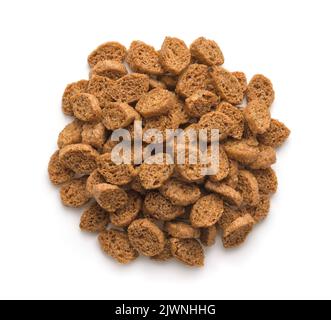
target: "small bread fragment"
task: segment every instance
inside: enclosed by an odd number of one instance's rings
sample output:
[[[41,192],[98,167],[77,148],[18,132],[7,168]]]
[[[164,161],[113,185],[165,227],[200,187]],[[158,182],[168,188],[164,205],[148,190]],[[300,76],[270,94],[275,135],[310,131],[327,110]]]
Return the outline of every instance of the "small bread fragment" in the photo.
[[[200,237],[200,230],[192,227],[192,226],[186,223],[180,222],[167,222],[165,225],[164,230],[172,237],[180,239],[199,239]]]
[[[203,267],[204,263],[204,252],[202,247],[198,240],[194,239],[183,239],[171,238],[170,241],[172,254],[176,259],[185,264],[192,267]]]
[[[231,187],[223,183],[219,182],[206,181],[208,182],[205,184],[205,188],[211,192],[216,193],[227,203],[232,206],[239,207],[241,206],[243,202],[243,198],[241,194],[237,191]]]
[[[108,42],[101,45],[90,54],[88,58],[88,62],[90,66],[90,67],[94,67],[95,65],[101,61],[110,60],[121,62],[123,62],[126,56],[127,52],[126,48],[124,46],[117,42]]]
[[[270,127],[271,122],[271,118],[270,109],[264,104],[257,100],[252,100],[254,101],[249,102],[245,109],[244,107],[243,113],[249,127],[254,134],[262,134],[266,132]]]
[[[141,41],[133,41],[128,52],[126,60],[132,71],[140,73],[148,74],[153,75],[162,75],[164,72],[159,60],[159,53],[151,46]]]
[[[242,216],[242,211],[234,208],[226,204],[224,204],[224,211],[221,217],[217,223],[221,230],[225,231],[225,228],[235,221],[235,220],[241,216]]]
[[[118,129],[127,127],[140,117],[139,116],[135,109],[126,103],[116,102],[110,103],[102,110],[102,118],[103,118],[102,122],[107,129],[114,131]]]
[[[172,160],[170,155],[161,153],[151,157],[146,160],[140,167],[139,174],[139,178],[142,185],[144,189],[149,190],[154,190],[160,188],[172,175],[174,171],[174,165],[172,164]]]
[[[130,192],[127,192],[128,197],[128,201],[126,205],[122,208],[115,211],[111,216],[111,224],[117,227],[127,227],[136,219],[142,208],[142,200],[141,196],[137,193],[133,191],[128,191]]]
[[[198,228],[207,228],[213,225],[215,225],[222,215],[224,210],[223,202],[219,196],[215,194],[210,194],[199,199],[194,205],[191,212],[190,219],[192,226]]]
[[[102,208],[111,213],[113,213],[117,210],[123,208],[124,208],[128,201],[128,196],[126,192],[122,189],[117,186],[112,185],[104,183],[105,184],[100,184],[96,185],[93,189],[93,194],[97,202]]]
[[[231,103],[224,102],[220,102],[222,103],[217,106],[216,111],[223,113],[229,117],[233,122],[234,123],[231,130],[228,134],[229,136],[239,140],[242,139],[244,133],[245,125],[245,119],[242,110],[237,107],[230,104]]]
[[[107,182],[114,185],[121,186],[126,185],[132,182],[137,175],[135,168],[130,164],[117,164],[112,161],[112,154],[106,153],[98,157],[97,161],[97,165],[99,173],[105,178]]]
[[[209,40],[203,37],[200,37],[192,43],[191,48],[190,47],[191,51],[193,57],[201,63],[210,66],[219,65],[223,65],[224,63],[224,57],[222,52],[220,48],[216,42],[211,40]]]
[[[136,106],[136,110],[145,118],[149,118],[168,114],[173,107],[175,103],[175,101],[172,93],[167,90],[158,88],[149,92],[142,97],[138,102]]]
[[[246,215],[238,218],[233,222],[225,228],[223,236],[223,244],[225,248],[232,248],[237,247],[244,243],[246,241],[247,237],[252,230],[255,223],[254,219],[248,214]]]
[[[213,130],[217,130],[219,131],[219,139],[222,140],[226,139],[230,133],[231,132],[232,132],[235,124],[233,120],[225,114],[221,112],[215,111],[214,111],[204,115],[200,120],[198,124],[198,129],[201,130],[207,130],[208,143],[214,140]],[[215,136],[215,138],[218,138],[218,136]]]
[[[92,78],[95,75],[106,77],[113,80],[117,80],[122,77],[129,73],[128,72],[124,64],[118,61],[112,60],[105,60],[97,63],[93,68],[91,74]]]
[[[62,130],[58,137],[58,141],[57,142],[59,149],[61,149],[67,145],[78,144],[82,142],[82,137],[83,123],[80,121],[75,119]]]
[[[148,219],[138,219],[131,223],[128,229],[128,234],[131,245],[141,254],[145,256],[151,257],[155,256],[159,254],[164,250],[166,241],[164,233],[160,229],[159,227]]]
[[[82,135],[82,143],[90,145],[95,148],[99,150],[102,148],[106,140],[107,136],[107,131],[104,125],[102,123],[92,124],[94,123],[90,124],[86,124],[83,126]]]
[[[240,163],[247,165],[256,161],[259,155],[259,148],[254,146],[249,145],[246,140],[242,140],[240,141],[228,141],[223,145],[224,149],[227,154],[229,158],[237,161]]]
[[[132,246],[129,241],[128,236],[125,232],[114,230],[108,230],[110,231],[105,231],[100,234],[98,238],[101,248],[106,254],[112,257],[122,264],[127,264],[133,261],[138,258],[138,254],[136,250]]]
[[[59,156],[59,151],[56,151],[52,156],[49,162],[48,167],[48,173],[50,181],[55,185],[60,185],[69,181],[74,177],[75,173],[69,169],[66,168],[61,162]]]
[[[251,206],[257,206],[260,200],[259,188],[257,180],[253,174],[246,170],[239,170],[239,174],[238,177],[239,179],[237,189],[241,194],[243,198],[243,204]]]
[[[63,205],[73,208],[79,208],[85,205],[90,199],[90,197],[86,190],[86,179],[85,177],[77,179],[74,179],[63,185],[60,190],[60,195]]]
[[[93,233],[97,232],[101,232],[105,230],[109,223],[109,213],[103,209],[95,202],[89,206],[83,213],[81,217],[80,224],[80,230]]]
[[[211,77],[209,73],[207,65],[197,64],[192,64],[182,73],[178,80],[176,88],[176,93],[183,97],[183,98],[187,98],[193,95],[196,91],[201,90],[207,90],[212,91],[213,87]]]
[[[260,195],[260,200],[257,206],[255,207],[246,207],[243,209],[241,211],[252,216],[256,223],[259,223],[266,219],[269,213],[270,209],[270,196],[268,195],[264,194]]]
[[[272,104],[275,98],[275,93],[273,87],[273,86],[270,80],[264,76],[259,74],[260,75],[255,75],[249,83],[246,92],[248,102],[252,101],[257,100],[261,102],[269,108]]]
[[[199,183],[203,181],[207,173],[205,170],[208,164],[203,162],[203,155],[199,148],[195,147],[185,147],[185,148],[177,151],[177,159],[184,160],[184,162],[180,161],[180,162],[176,164],[176,171],[184,181],[192,183]]]
[[[94,188],[96,185],[106,183],[106,181],[102,175],[101,175],[97,169],[93,171],[87,179],[86,186],[86,190],[92,197]]]
[[[63,113],[69,116],[73,116],[74,115],[73,110],[72,97],[78,94],[82,93],[86,93],[88,89],[89,81],[85,80],[82,80],[77,82],[69,84],[66,88],[63,95],[62,100],[62,109]]]
[[[115,81],[110,79],[109,78],[96,75],[95,75],[90,79],[87,91],[90,94],[94,96],[98,99],[100,108],[102,109],[104,108],[110,103],[114,101],[112,94],[113,88]]]
[[[271,168],[266,168],[268,169],[260,170],[253,170],[251,171],[257,180],[259,188],[260,193],[263,194],[269,195],[277,192],[278,186],[278,180],[275,171]]]
[[[151,191],[153,192],[148,192],[145,198],[144,203],[143,209],[144,213],[153,218],[163,221],[170,221],[175,219],[183,215],[184,215],[185,211],[184,207],[174,205],[167,199],[161,194],[157,191]]]
[[[238,181],[238,173],[239,171],[238,164],[237,162],[233,160],[229,160],[229,175],[222,181],[224,184],[229,186],[235,189],[237,187]]]
[[[213,246],[215,244],[217,235],[217,229],[216,225],[213,225],[212,227],[206,228],[201,229],[200,241],[204,246],[209,247]]]
[[[275,164],[277,159],[276,152],[274,148],[262,145],[259,145],[259,155],[257,159],[252,163],[248,166],[252,169],[266,169],[270,167],[274,164]]]
[[[95,170],[97,165],[96,161],[99,155],[97,151],[88,145],[82,144],[75,144],[73,145],[69,145],[65,147],[60,150],[59,157],[61,162],[66,168],[70,169],[76,173],[76,174],[87,175],[91,173]]]
[[[284,144],[284,143],[288,138],[289,137],[291,132],[284,124],[277,120],[273,119],[272,118],[270,128],[263,134],[258,136],[258,138],[259,142],[267,146],[274,147],[272,148],[277,148]]]
[[[163,262],[167,261],[173,258],[173,256],[171,250],[171,246],[170,241],[169,239],[166,239],[164,250],[159,254],[155,256],[151,257],[151,259],[158,261]]]
[[[210,112],[216,107],[219,102],[219,97],[215,94],[212,92],[205,90],[199,90],[185,100],[185,109],[186,113],[192,117],[200,118],[201,117],[206,114]]]
[[[85,122],[89,122],[98,121],[101,117],[101,110],[98,99],[94,96],[90,94],[85,93],[81,93],[72,97],[71,100],[73,107],[73,112],[76,118],[80,120]]]
[[[110,95],[113,101],[120,102],[128,103],[128,104],[136,102],[146,93],[148,92],[149,88],[149,78],[147,75],[143,74],[132,73],[125,76],[121,78],[114,83],[113,84],[110,89]]]
[[[193,204],[197,202],[201,196],[201,192],[199,187],[195,184],[191,184],[172,178],[165,183],[160,189],[161,194],[165,197],[170,200],[173,205],[180,206],[188,206]]]
[[[215,169],[216,173],[210,176],[209,179],[214,182],[219,182],[223,180],[229,175],[230,171],[230,166],[229,161],[227,155],[222,147],[220,147],[219,150],[218,161],[215,161],[217,166]],[[209,153],[209,157],[212,157],[212,151],[210,147],[209,147],[208,151]],[[213,166],[214,168],[214,164],[213,162]]]
[[[178,75],[185,69],[188,67],[191,61],[191,55],[190,51],[186,45],[185,42],[177,38],[166,37],[161,48],[159,60],[164,70],[173,74]]]
[[[234,75],[238,81],[241,87],[243,94],[245,94],[247,89],[248,83],[247,78],[244,72],[240,72],[238,71],[236,72],[232,72],[232,75]]]
[[[236,77],[230,72],[223,68],[218,66],[214,66],[211,71],[211,76],[213,80],[213,83],[215,87],[217,92],[221,97],[225,101],[234,105],[241,104],[244,98],[244,95],[242,91],[241,86]]]

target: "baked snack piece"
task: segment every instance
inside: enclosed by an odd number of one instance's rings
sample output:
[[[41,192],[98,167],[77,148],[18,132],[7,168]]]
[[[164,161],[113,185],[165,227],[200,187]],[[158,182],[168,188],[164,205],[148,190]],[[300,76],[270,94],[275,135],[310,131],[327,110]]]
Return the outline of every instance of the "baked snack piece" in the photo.
[[[211,72],[211,76],[213,80],[213,83],[215,87],[217,92],[223,100],[232,104],[235,105],[242,103],[244,96],[240,84],[235,76],[224,68],[217,66],[213,66]]]
[[[86,185],[86,189],[88,193],[92,196],[93,196],[93,190],[96,185],[106,183],[106,182],[105,178],[101,175],[97,169],[93,171],[87,179]]]
[[[262,75],[258,74],[253,77],[249,83],[246,92],[248,102],[252,101],[257,100],[261,102],[269,108],[272,104],[275,98],[275,94],[272,83],[271,82],[268,78]]]
[[[109,220],[109,213],[103,209],[95,202],[90,205],[83,213],[81,217],[80,224],[80,230],[93,233],[105,231],[110,221]]]
[[[107,129],[114,131],[118,129],[127,127],[131,124],[137,119],[140,119],[138,114],[133,107],[126,103],[117,102],[113,102],[108,104],[102,111],[102,118],[103,118],[102,122]]]
[[[161,253],[164,249],[166,240],[164,234],[157,225],[152,222],[148,219],[138,219],[131,223],[128,229],[128,234],[131,245],[141,254],[145,256],[152,257],[157,255]]]
[[[246,170],[239,170],[238,179],[238,184],[237,189],[242,195],[243,199],[243,203],[250,206],[257,206],[259,202],[260,198],[258,181],[257,180],[253,174]]]
[[[109,183],[115,185],[121,186],[126,185],[132,182],[137,175],[135,168],[130,164],[117,164],[112,161],[112,156],[110,153],[106,153],[101,155],[97,158],[97,167],[99,172],[105,179]]]
[[[237,161],[242,164],[247,165],[248,165],[256,161],[259,155],[259,148],[256,146],[251,146],[246,140],[242,140],[238,141],[234,140],[235,141],[228,141],[223,145],[225,151],[230,159]]]
[[[255,177],[258,183],[259,188],[259,192],[263,194],[273,194],[277,192],[278,186],[278,180],[275,171],[271,168],[266,168],[268,169],[260,170],[253,170],[251,171]]]
[[[98,238],[101,248],[106,254],[112,257],[122,264],[127,264],[133,261],[138,257],[138,253],[132,246],[129,241],[128,236],[125,232],[114,230],[112,230],[101,232]]]
[[[270,167],[274,164],[276,163],[277,158],[275,149],[271,147],[262,145],[258,145],[259,150],[259,154],[258,158],[254,162],[249,164],[250,169],[266,169]]]
[[[232,75],[235,76],[239,83],[241,87],[243,94],[246,94],[248,83],[247,78],[244,72],[236,71],[237,72],[232,72]]]
[[[238,218],[224,229],[223,240],[223,244],[225,248],[232,248],[240,246],[240,245],[246,241],[247,237],[252,230],[255,223],[254,219],[249,215],[244,215],[246,216],[240,217]]]
[[[232,105],[226,102],[222,102],[217,106],[216,111],[223,113],[230,118],[233,122],[232,128],[229,132],[228,135],[233,138],[240,140],[242,139],[244,133],[245,125],[245,119],[242,110],[237,107]]]
[[[109,184],[100,184],[96,185],[93,189],[93,195],[100,206],[101,207],[107,211],[111,213],[112,213],[119,209],[124,208],[128,201],[128,196],[126,192],[122,189],[120,187]]]
[[[109,78],[109,79],[116,80],[126,75],[128,72],[124,64],[118,61],[114,60],[106,60],[102,61],[99,61],[93,68],[91,72],[92,76],[96,75]]]
[[[63,205],[68,206],[66,207],[78,208],[84,206],[90,199],[90,197],[86,190],[86,179],[84,176],[83,178],[75,179],[72,180],[63,185],[60,190],[60,195]]]
[[[178,80],[176,88],[176,93],[184,98],[188,98],[198,90],[207,90],[212,91],[213,87],[212,80],[207,66],[200,64],[192,64],[181,74]]]
[[[230,205],[237,207],[241,207],[241,206],[243,202],[243,196],[237,191],[233,188],[221,182],[217,182],[207,181],[205,185],[205,188],[209,191],[218,194],[224,201]]]
[[[193,204],[197,202],[201,197],[201,193],[200,189],[197,185],[184,182],[174,178],[172,178],[165,183],[160,189],[161,194],[169,200],[170,200],[173,205],[182,206],[188,206]]]
[[[164,73],[164,71],[160,63],[159,58],[159,54],[152,46],[148,45],[141,41],[133,41],[130,48],[128,51],[127,58],[126,60],[132,71],[146,74],[155,75],[160,75]]]
[[[270,111],[267,105],[258,100],[254,100],[250,102],[249,102],[245,109],[243,111],[244,116],[251,131],[255,134],[262,134],[266,132],[270,127],[271,121],[271,116]]]
[[[164,229],[169,235],[169,236],[180,239],[199,239],[200,237],[200,230],[192,227],[192,226],[186,223],[180,222],[167,222],[165,225]]]
[[[106,77],[95,75],[93,75],[89,82],[87,90],[87,92],[97,98],[99,105],[101,109],[105,108],[108,104],[115,101],[112,95],[114,90],[113,88],[115,85],[115,81]]]
[[[174,97],[173,97],[172,93],[164,89],[156,88],[141,97],[139,101],[136,106],[136,110],[145,118],[150,118],[154,117],[168,114],[173,107],[175,103]]]
[[[198,240],[194,239],[183,239],[171,238],[170,241],[172,254],[176,259],[185,264],[192,267],[203,267],[204,263],[204,252],[202,247]]]
[[[81,93],[76,95],[71,98],[71,102],[73,107],[73,112],[76,118],[80,120],[85,122],[89,122],[98,121],[101,117],[101,110],[98,99],[94,96],[90,94],[85,93]]]
[[[259,135],[258,138],[259,142],[267,146],[274,147],[272,148],[277,148],[284,144],[284,143],[288,138],[290,134],[290,130],[282,123],[278,120],[272,119],[271,122],[269,129],[263,134]]]
[[[59,156],[59,151],[56,151],[52,156],[49,162],[48,167],[48,173],[50,181],[55,185],[60,185],[64,183],[68,182],[74,177],[75,173],[71,170],[65,167],[61,162]]]
[[[83,129],[81,134],[82,138],[82,143],[93,147],[98,150],[101,150],[107,138],[107,131],[105,127],[102,123],[95,123],[90,124],[85,124],[83,125]]]
[[[174,166],[171,159],[170,155],[161,153],[151,157],[146,160],[141,166],[139,172],[139,177],[142,187],[147,190],[152,190],[160,188],[172,175],[174,171]]]
[[[85,80],[82,80],[77,82],[69,84],[66,88],[63,95],[62,100],[62,109],[63,113],[69,116],[73,116],[73,110],[72,97],[78,94],[82,93],[86,93],[88,89],[89,81]]]
[[[101,45],[90,54],[88,58],[88,62],[90,66],[90,67],[94,67],[98,62],[108,60],[112,60],[120,62],[123,62],[126,56],[127,52],[126,48],[124,46],[117,42],[108,42]]]
[[[191,212],[190,219],[192,226],[198,228],[207,228],[213,225],[215,225],[222,215],[224,210],[223,202],[218,195],[214,194],[210,194],[199,199],[194,205]]]
[[[113,82],[109,89],[109,95],[113,101],[120,102],[124,102],[130,104],[138,101],[144,94],[148,92],[149,88],[149,77],[144,74],[133,73],[125,76],[119,79],[115,82]]]
[[[111,224],[117,227],[128,227],[138,216],[141,211],[142,207],[142,199],[140,195],[136,192],[132,191],[128,191],[130,192],[127,192],[128,200],[125,206],[124,207],[117,210],[111,215]]]
[[[91,173],[95,170],[97,166],[96,162],[99,155],[97,151],[88,145],[82,144],[75,144],[66,146],[60,150],[59,154],[59,158],[62,164],[67,168],[75,172],[76,174],[87,175]]]
[[[191,55],[190,51],[186,45],[185,42],[177,38],[166,37],[163,43],[162,47],[160,51],[159,60],[164,70],[173,74],[178,75],[187,68],[191,61]]]
[[[203,37],[200,37],[192,43],[191,48],[190,47],[191,51],[193,57],[201,63],[209,66],[220,65],[224,64],[224,57],[222,52],[220,48],[216,42],[211,40],[209,40]]]
[[[57,142],[59,149],[60,149],[68,145],[77,144],[81,143],[82,141],[82,137],[83,123],[76,119],[67,125],[65,127],[61,132],[58,137],[58,141]]]
[[[189,116],[199,118],[206,114],[210,112],[216,107],[219,102],[219,98],[215,93],[205,90],[198,90],[192,95],[186,99],[185,104],[185,110],[186,112]]]
[[[143,210],[145,214],[152,218],[157,219],[163,221],[171,221],[185,214],[185,208],[183,207],[172,204],[170,201],[157,191],[151,191],[146,194],[144,201]]]
[[[238,218],[242,216],[242,212],[237,208],[235,208],[226,204],[224,204],[224,211],[221,217],[217,223],[217,224],[222,231],[224,232],[225,228],[235,221]]]

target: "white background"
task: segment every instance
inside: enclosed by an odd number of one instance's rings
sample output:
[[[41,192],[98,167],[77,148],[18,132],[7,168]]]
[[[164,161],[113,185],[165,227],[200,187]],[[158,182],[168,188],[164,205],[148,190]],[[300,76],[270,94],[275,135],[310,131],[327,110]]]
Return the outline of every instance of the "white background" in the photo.
[[[167,0],[113,1],[16,1],[0,1],[0,120],[1,153],[0,262],[0,298],[59,299],[286,299],[331,298],[331,212],[329,203],[330,195],[330,123],[331,51],[330,47],[331,13],[330,1],[256,1]],[[219,243],[207,252],[205,269],[191,270],[175,262],[156,264],[142,258],[132,265],[123,267],[104,256],[98,248],[96,237],[79,232],[80,211],[66,209],[61,205],[57,189],[50,185],[47,178],[47,166],[49,158],[56,148],[57,135],[68,121],[61,113],[60,103],[65,84],[88,77],[86,57],[98,44],[116,39],[129,47],[131,40],[140,39],[159,48],[166,35],[181,37],[188,43],[201,35],[218,41],[226,57],[225,66],[231,70],[245,71],[249,77],[257,73],[263,73],[272,79],[278,97],[272,109],[274,117],[284,121],[292,130],[291,139],[278,153],[279,193],[274,197],[270,218],[256,229],[244,247],[233,251],[225,251]]]

